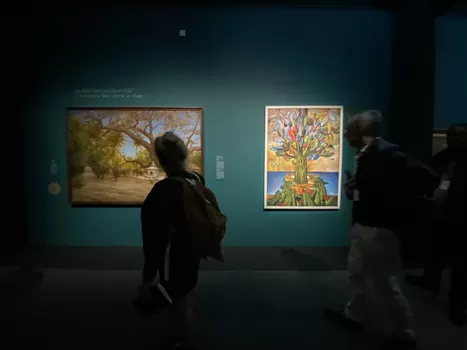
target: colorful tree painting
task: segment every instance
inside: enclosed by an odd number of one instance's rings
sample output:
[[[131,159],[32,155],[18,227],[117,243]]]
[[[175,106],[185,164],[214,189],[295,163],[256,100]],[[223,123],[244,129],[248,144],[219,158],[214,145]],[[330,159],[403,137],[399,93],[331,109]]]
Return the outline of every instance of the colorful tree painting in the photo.
[[[74,205],[124,205],[141,204],[154,184],[165,177],[154,151],[154,145],[156,137],[168,131],[172,131],[184,140],[189,150],[189,168],[202,173],[203,169],[202,134],[202,109],[116,108],[98,108],[86,109],[80,108],[68,110],[68,173],[70,202]]]
[[[266,141],[265,208],[274,209],[330,209],[339,207],[342,140],[341,136],[343,107],[311,107],[266,107]]]

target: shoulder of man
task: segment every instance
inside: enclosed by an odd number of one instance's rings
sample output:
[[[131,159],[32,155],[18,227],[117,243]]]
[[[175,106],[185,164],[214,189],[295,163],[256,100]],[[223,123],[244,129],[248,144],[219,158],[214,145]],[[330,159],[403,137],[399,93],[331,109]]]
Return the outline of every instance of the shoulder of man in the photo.
[[[388,142],[383,139],[378,139],[368,146],[368,148],[361,153],[360,160],[364,162],[368,162],[377,164],[382,163],[389,166],[388,159],[390,162],[392,158],[397,158],[403,154],[400,150],[399,146]]]
[[[399,145],[391,143],[382,139],[381,138],[374,148],[375,152],[382,156],[386,160],[392,160],[396,162],[402,161],[409,164],[415,163],[418,161],[403,151],[403,150]]]
[[[159,199],[164,198],[170,197],[171,198],[175,197],[176,193],[182,190],[183,186],[180,182],[175,179],[171,178],[166,178],[159,181],[155,184],[145,200],[145,203],[149,203]]]
[[[404,152],[401,147],[395,144],[390,143],[386,141],[382,140],[382,142],[378,144],[377,151],[378,153],[383,156],[382,159],[386,165],[390,165],[395,170],[410,171],[414,171],[417,173],[421,171],[426,173],[426,175],[430,175],[436,178],[436,173],[427,165],[415,158]]]

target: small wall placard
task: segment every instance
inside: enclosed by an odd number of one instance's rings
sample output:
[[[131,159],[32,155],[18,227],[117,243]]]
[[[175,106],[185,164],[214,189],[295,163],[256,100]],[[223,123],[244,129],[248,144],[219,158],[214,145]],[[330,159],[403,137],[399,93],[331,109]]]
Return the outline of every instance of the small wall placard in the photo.
[[[216,180],[220,181],[224,180],[224,157],[222,156],[216,156]]]

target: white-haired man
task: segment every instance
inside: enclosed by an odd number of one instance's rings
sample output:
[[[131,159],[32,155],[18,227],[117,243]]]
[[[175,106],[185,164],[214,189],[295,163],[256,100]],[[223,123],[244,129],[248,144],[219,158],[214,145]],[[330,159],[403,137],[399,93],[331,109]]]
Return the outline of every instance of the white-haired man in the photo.
[[[357,149],[353,175],[350,175],[345,187],[347,198],[353,201],[351,240],[348,265],[352,292],[352,296],[345,309],[340,315],[342,319],[353,324],[361,325],[368,310],[368,301],[378,301],[381,310],[385,310],[395,326],[391,340],[397,348],[411,348],[416,346],[416,338],[412,326],[412,316],[408,301],[401,291],[398,278],[400,272],[399,241],[399,233],[411,218],[409,207],[416,200],[433,192],[439,182],[436,174],[424,165],[401,152],[397,146],[382,139],[382,114],[377,111],[366,111],[351,118],[346,129],[346,137],[350,145]]]

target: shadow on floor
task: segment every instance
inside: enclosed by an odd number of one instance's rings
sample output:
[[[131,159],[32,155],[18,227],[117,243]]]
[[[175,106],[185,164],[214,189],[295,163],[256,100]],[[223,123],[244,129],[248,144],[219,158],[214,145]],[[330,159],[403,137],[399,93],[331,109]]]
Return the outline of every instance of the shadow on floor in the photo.
[[[298,271],[202,271],[194,297],[199,316],[199,323],[203,329],[209,349],[216,350],[283,349],[366,350],[381,350],[382,339],[376,336],[349,331],[324,318],[324,309],[343,305],[347,298],[347,275],[346,271],[320,272]],[[27,293],[23,293],[15,310],[16,344],[26,346],[33,345],[38,349],[111,349],[163,349],[165,319],[161,316],[145,320],[131,305],[141,278],[141,271],[45,269],[42,282]],[[435,300],[415,290],[406,289],[416,317],[416,330],[419,335],[420,350],[438,350],[446,348],[445,341],[449,340],[449,350],[463,350],[467,348],[466,330],[452,327],[448,322],[442,306],[443,300]]]
[[[321,271],[328,270],[332,269],[332,266],[315,256],[307,254],[301,252],[296,249],[290,248],[282,248],[281,253],[282,257],[298,270],[310,270],[310,267],[313,267],[313,270]]]

